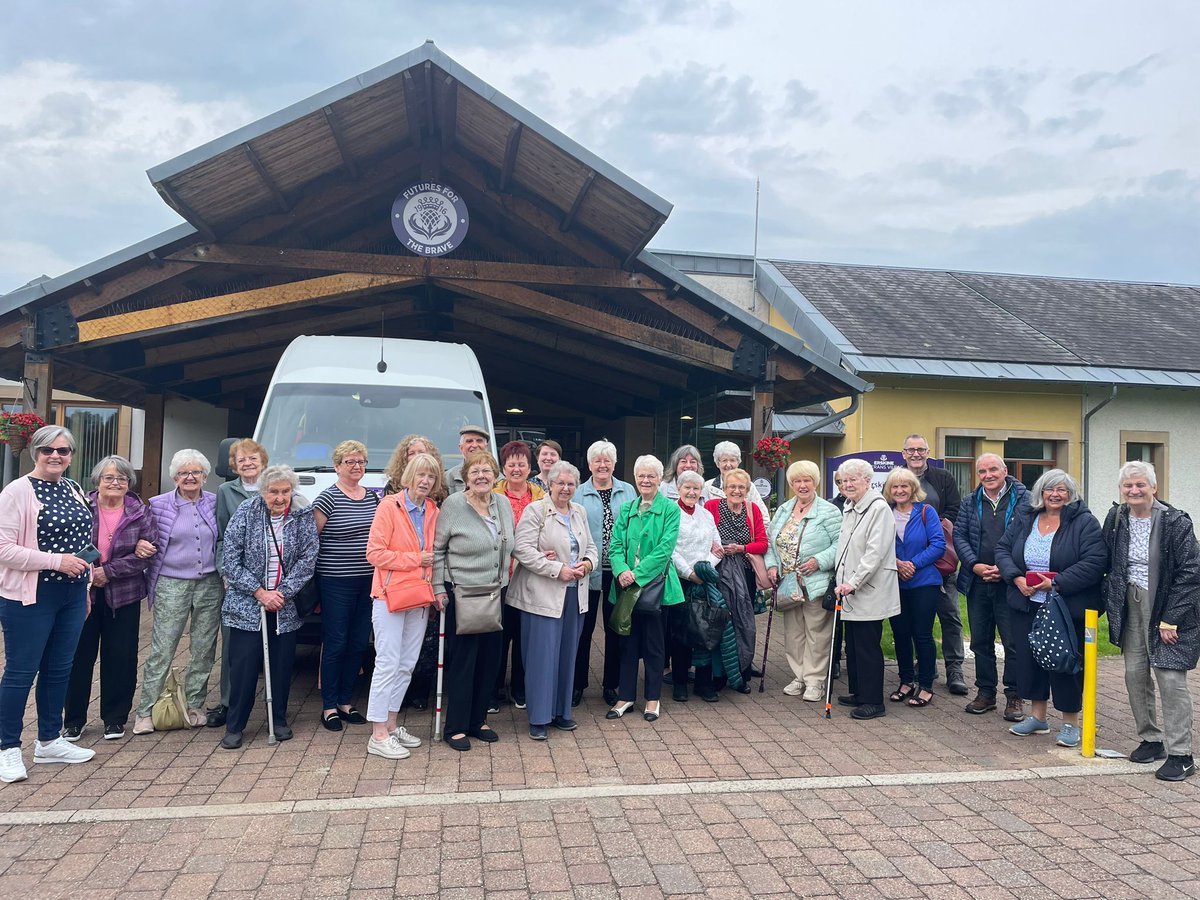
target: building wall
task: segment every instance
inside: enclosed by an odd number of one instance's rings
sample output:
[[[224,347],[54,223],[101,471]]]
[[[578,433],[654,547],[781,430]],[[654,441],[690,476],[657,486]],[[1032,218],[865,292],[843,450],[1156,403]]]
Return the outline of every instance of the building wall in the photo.
[[[185,448],[198,450],[208,459],[213,470],[205,484],[205,489],[214,492],[223,480],[215,474],[218,461],[217,456],[220,443],[228,434],[228,411],[202,402],[175,397],[167,397],[164,408],[163,447],[161,481],[162,490],[166,491],[174,487],[168,471],[171,459],[177,451]]]
[[[1095,414],[1091,423],[1088,484],[1089,506],[1100,516],[1118,495],[1116,484],[1117,474],[1124,461],[1122,438],[1161,444],[1166,466],[1158,465],[1159,497],[1187,511],[1196,519],[1200,519],[1200,469],[1191,463],[1190,452],[1200,445],[1200,393],[1177,389],[1121,387],[1116,398]],[[1088,408],[1093,408],[1111,394],[1106,386],[1096,386],[1089,391]]]

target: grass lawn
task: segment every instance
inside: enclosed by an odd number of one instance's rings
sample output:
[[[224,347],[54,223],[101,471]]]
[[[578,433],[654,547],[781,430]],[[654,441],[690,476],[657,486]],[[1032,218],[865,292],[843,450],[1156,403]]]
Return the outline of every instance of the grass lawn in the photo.
[[[1099,618],[1098,633],[1098,656],[1102,657],[1119,655],[1121,650],[1109,641],[1108,621],[1106,615]],[[885,658],[890,659],[895,659],[894,639],[889,624],[885,619],[882,642]],[[969,647],[970,637],[965,595],[959,594],[959,601],[960,613],[964,630],[964,646]],[[941,642],[941,629],[940,622],[935,617],[934,630],[934,639],[940,649]]]

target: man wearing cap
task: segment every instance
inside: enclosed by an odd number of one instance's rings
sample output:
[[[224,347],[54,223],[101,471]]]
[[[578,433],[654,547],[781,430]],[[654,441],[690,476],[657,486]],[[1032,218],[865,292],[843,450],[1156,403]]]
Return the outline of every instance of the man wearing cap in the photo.
[[[463,459],[469,453],[476,450],[487,449],[490,437],[486,428],[472,424],[468,424],[461,427],[459,432],[460,436],[458,447]],[[445,475],[447,487],[452,492],[462,492],[466,490],[465,482],[462,476],[462,462],[446,470]]]

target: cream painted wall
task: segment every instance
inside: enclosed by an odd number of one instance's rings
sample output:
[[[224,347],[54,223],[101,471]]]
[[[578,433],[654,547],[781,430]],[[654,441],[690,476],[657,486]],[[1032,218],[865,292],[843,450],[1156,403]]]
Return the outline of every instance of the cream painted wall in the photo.
[[[1200,392],[1172,389],[1121,387],[1116,398],[1093,416],[1089,454],[1089,506],[1100,517],[1117,497],[1116,478],[1122,461],[1120,443],[1122,431],[1167,432],[1165,500],[1200,520],[1200,468],[1192,462],[1191,454],[1200,444]],[[1088,407],[1093,408],[1110,394],[1108,387],[1098,386],[1089,390]],[[1165,479],[1160,471],[1160,486]]]
[[[202,402],[175,397],[167,397],[164,408],[163,449],[161,479],[162,491],[173,489],[173,484],[168,471],[171,458],[178,451],[185,448],[199,450],[209,461],[213,470],[205,485],[205,489],[214,492],[223,481],[215,473],[220,442],[228,435],[228,411]]]
[[[772,309],[761,296],[753,290],[751,279],[747,276],[719,275],[700,273],[691,273],[691,278],[725,299],[750,312],[765,323]]]

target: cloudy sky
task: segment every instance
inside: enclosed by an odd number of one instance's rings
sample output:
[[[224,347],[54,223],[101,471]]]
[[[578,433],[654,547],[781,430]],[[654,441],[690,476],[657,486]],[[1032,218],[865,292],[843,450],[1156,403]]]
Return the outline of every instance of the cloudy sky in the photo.
[[[147,182],[146,168],[416,47],[427,38],[474,73],[673,203],[676,208],[651,247],[749,254],[753,249],[755,178],[762,179],[759,254],[768,257],[1200,283],[1200,5],[1190,0],[1068,0],[992,3],[868,0],[851,3],[744,0],[520,0],[345,3],[260,0],[181,6],[146,0],[8,0],[0,44],[0,293],[42,274],[57,275],[179,223]]]

